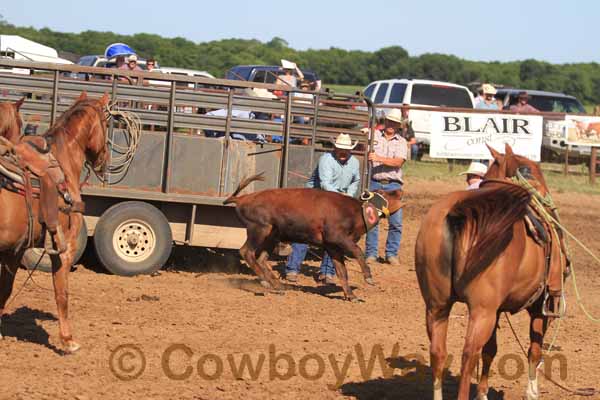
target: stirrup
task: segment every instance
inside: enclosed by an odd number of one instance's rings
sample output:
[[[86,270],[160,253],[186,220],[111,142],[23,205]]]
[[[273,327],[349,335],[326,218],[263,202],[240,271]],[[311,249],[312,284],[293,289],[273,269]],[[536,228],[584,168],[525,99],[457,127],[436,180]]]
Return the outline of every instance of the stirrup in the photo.
[[[566,313],[566,299],[564,291],[562,291],[560,296],[550,296],[549,292],[546,291],[544,299],[542,306],[542,314],[547,317],[556,318],[562,318]],[[549,307],[548,300],[551,298],[553,303],[555,298],[558,298],[558,312],[552,311]]]

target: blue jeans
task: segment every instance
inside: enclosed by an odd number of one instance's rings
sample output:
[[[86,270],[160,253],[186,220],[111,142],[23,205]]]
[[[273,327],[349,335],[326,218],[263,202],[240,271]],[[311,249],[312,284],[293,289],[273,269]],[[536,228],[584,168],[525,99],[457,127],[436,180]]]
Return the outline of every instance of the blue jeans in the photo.
[[[300,267],[306,256],[308,249],[308,245],[301,243],[292,243],[292,253],[288,257],[286,268],[286,273],[297,273],[300,271]],[[333,264],[332,260],[328,253],[325,250],[323,259],[320,268],[321,269],[320,273],[326,275],[335,275],[335,268]]]
[[[389,231],[387,236],[385,252],[385,257],[397,256],[401,242],[402,230],[403,213],[402,208],[393,214],[391,214],[388,221],[389,225]],[[366,257],[378,257],[379,226],[377,225],[367,233],[366,240]],[[382,184],[376,181],[371,180],[369,189],[372,191],[380,189],[387,191],[390,191],[403,188],[400,183],[396,183]]]

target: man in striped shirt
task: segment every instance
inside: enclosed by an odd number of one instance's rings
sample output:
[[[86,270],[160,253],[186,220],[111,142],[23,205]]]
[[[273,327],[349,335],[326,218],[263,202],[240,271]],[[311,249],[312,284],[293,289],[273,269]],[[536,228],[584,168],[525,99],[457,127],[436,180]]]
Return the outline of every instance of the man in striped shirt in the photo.
[[[386,116],[384,130],[375,132],[375,141],[372,151],[368,156],[372,167],[369,188],[372,192],[379,189],[387,191],[401,189],[403,184],[402,166],[408,157],[408,148],[406,140],[402,137],[399,130],[404,122],[401,110],[393,108]],[[388,218],[389,229],[386,242],[384,261],[392,265],[399,265],[398,253],[401,241],[403,213],[401,208]],[[378,224],[367,233],[366,242],[366,259],[369,264],[378,260],[378,249],[379,229]]]

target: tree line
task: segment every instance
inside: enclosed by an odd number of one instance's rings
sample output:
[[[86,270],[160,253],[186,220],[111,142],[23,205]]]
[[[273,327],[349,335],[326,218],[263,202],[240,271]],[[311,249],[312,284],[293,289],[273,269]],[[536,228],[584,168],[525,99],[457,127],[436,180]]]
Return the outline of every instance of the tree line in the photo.
[[[180,37],[166,38],[154,34],[142,33],[131,35],[122,35],[110,32],[87,31],[79,33],[56,32],[47,28],[16,27],[0,17],[0,33],[18,35],[55,48],[80,55],[103,54],[107,45],[116,42],[126,43],[136,50],[141,57],[155,57],[161,65],[166,66],[205,70],[217,77],[222,77],[229,68],[236,65],[249,64],[277,65],[282,58],[295,61],[299,66],[316,71],[325,84],[365,85],[374,80],[398,77],[409,77],[453,82],[465,85],[474,82],[489,82],[505,86],[561,92],[575,96],[585,103],[600,104],[600,67],[599,63],[553,64],[532,59],[510,62],[485,62],[465,60],[452,55],[434,53],[412,56],[401,46],[390,46],[371,52],[356,50],[346,50],[338,48],[298,50],[292,49],[284,39],[276,37],[267,42],[241,39],[230,39],[196,43]]]

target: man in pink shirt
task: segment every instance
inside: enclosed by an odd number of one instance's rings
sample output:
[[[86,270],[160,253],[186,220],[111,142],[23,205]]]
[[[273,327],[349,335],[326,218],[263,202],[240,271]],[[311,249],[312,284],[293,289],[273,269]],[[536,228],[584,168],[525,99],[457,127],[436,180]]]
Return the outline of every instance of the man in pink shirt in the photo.
[[[518,93],[518,99],[517,103],[510,106],[508,110],[519,113],[535,113],[540,111],[535,108],[529,104],[528,105],[529,95],[524,91]]]

